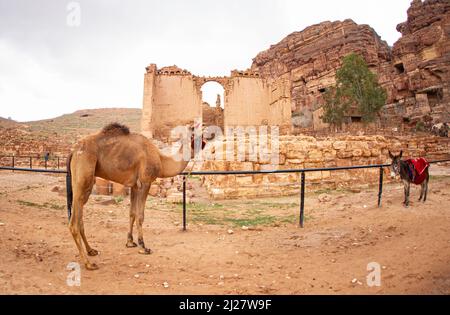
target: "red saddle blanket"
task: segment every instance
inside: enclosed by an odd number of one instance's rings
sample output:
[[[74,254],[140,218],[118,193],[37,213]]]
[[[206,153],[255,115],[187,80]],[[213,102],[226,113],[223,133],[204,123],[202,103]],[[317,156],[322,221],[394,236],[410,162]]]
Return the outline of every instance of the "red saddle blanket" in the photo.
[[[418,158],[416,159],[410,159],[406,160],[412,172],[412,180],[414,184],[418,185],[422,183],[425,180],[426,176],[426,170],[429,166],[430,165],[425,158]]]

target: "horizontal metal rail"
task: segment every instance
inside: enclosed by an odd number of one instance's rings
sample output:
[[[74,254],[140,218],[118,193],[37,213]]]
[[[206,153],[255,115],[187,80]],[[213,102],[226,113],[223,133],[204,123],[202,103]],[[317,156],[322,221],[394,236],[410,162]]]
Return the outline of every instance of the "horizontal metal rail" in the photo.
[[[16,163],[16,160],[22,160],[26,159],[28,160],[29,168],[32,169],[33,167],[33,160],[37,160],[41,162],[42,164],[42,160],[44,161],[44,165],[45,169],[48,169],[49,163],[51,161],[56,161],[56,169],[60,170],[60,160],[62,159],[66,159],[68,158],[57,156],[47,157],[39,155],[32,156],[28,155],[27,156],[23,155],[0,155],[0,159],[10,158],[12,167],[15,167]]]
[[[9,167],[4,166],[0,166],[0,170],[4,170],[21,171],[28,172],[47,173],[52,173],[63,174],[67,174],[67,171],[63,170],[42,169],[25,168]]]

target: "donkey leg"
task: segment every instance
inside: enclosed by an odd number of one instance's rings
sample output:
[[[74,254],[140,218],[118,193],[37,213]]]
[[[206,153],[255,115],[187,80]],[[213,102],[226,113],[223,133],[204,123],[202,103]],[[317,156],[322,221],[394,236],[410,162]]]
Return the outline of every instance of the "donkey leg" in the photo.
[[[129,217],[130,217],[129,227],[129,231],[127,235],[127,240],[126,247],[131,248],[137,247],[137,245],[133,240],[133,226],[135,222],[136,214],[137,197],[137,193],[135,189],[131,189],[131,201]]]
[[[403,182],[404,186],[404,200],[402,204],[406,206],[407,196],[407,184],[404,180]]]
[[[410,206],[409,205],[410,193],[410,183],[408,183],[407,186],[407,190],[406,203],[406,207]]]
[[[152,253],[151,249],[145,247],[145,245],[143,237],[143,231],[142,227],[144,220],[144,216],[145,204],[147,199],[148,193],[150,186],[150,184],[143,184],[141,188],[137,188],[137,204],[136,211],[137,219],[138,239],[139,253],[147,255]]]
[[[429,179],[428,177],[425,181],[424,190],[425,188],[423,202],[425,202],[427,200],[428,186]]]
[[[409,195],[410,187],[410,183],[405,180],[403,181],[404,185],[404,201],[403,203],[405,207],[408,207],[409,205]]]
[[[418,200],[419,201],[421,201],[423,197],[424,193],[425,182],[421,184],[421,187],[420,196]]]

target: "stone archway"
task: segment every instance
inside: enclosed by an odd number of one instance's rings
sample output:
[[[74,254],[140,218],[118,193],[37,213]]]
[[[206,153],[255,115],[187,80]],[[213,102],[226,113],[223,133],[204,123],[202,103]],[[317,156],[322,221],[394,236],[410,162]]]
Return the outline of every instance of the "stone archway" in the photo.
[[[225,90],[222,85],[214,81],[208,81],[201,86],[200,91],[202,99],[202,122],[204,127],[213,126],[218,126],[223,132],[224,126],[224,95]]]

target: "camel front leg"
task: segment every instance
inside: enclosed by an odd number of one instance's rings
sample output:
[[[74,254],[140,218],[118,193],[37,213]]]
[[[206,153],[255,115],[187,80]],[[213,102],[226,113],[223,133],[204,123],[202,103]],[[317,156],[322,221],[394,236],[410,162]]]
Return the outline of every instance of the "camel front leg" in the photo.
[[[140,249],[138,253],[147,255],[152,253],[151,249],[145,247],[143,236],[143,230],[142,226],[144,221],[144,217],[145,205],[150,187],[150,184],[143,184],[141,188],[136,188],[137,192],[136,214],[137,218],[138,241],[138,245]]]

